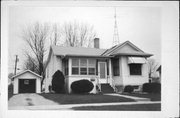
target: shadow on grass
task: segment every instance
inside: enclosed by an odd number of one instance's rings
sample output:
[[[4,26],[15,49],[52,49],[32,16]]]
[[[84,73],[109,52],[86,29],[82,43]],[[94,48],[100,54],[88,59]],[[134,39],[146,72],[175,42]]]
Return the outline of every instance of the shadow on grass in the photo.
[[[129,105],[116,105],[100,106],[94,106],[78,107],[74,107],[71,109],[76,110],[97,110],[95,111],[100,110],[115,111],[161,111],[161,104],[159,103],[155,104],[145,104]]]
[[[161,101],[161,94],[159,93],[144,93],[146,94],[138,93],[121,93],[124,95],[133,96],[137,97],[148,98],[152,101]]]
[[[59,104],[77,104],[92,103],[104,103],[119,102],[134,102],[134,100],[133,99],[123,98],[125,97],[113,96],[108,95],[94,94],[86,94],[82,95],[78,94],[60,94],[48,93],[44,93],[42,94],[38,94],[45,98],[53,101]]]

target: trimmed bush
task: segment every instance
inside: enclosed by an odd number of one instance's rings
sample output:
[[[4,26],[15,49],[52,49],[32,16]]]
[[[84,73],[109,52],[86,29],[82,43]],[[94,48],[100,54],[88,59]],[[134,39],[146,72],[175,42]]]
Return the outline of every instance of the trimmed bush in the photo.
[[[64,79],[65,81],[65,78],[63,74],[60,70],[57,70],[54,74],[52,78],[52,90],[56,93],[64,93],[65,91],[64,87],[65,83]]]
[[[88,80],[84,80],[86,79],[82,80],[76,81],[71,84],[71,88],[73,93],[82,93],[80,94],[85,93],[89,93],[94,87],[93,83]]]
[[[9,86],[8,84],[8,101],[13,95],[13,86],[12,82]]]
[[[161,84],[159,83],[146,83],[144,84],[143,85],[143,92],[152,93],[161,93]]]
[[[124,92],[132,93],[134,91],[134,87],[130,85],[127,85],[126,87],[125,85]]]

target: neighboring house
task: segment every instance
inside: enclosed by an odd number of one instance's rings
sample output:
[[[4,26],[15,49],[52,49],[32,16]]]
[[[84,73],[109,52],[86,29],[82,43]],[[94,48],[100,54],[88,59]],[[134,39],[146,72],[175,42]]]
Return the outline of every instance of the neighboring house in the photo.
[[[157,70],[159,73],[159,81],[161,84],[161,65],[160,65]]]
[[[39,75],[29,70],[25,70],[27,71],[24,71],[12,77],[13,79],[13,92],[14,94],[21,93],[41,93],[41,81],[42,77]]]
[[[48,88],[51,86],[52,76],[58,69],[63,72],[65,76],[65,80],[67,92],[71,94],[71,83],[78,80],[85,79],[92,81],[95,87],[91,92],[96,94],[96,84],[101,90],[101,85],[106,84],[111,86],[115,90],[121,92],[124,86],[129,85],[135,86],[136,88],[140,86],[144,83],[148,82],[148,67],[146,59],[153,55],[144,52],[136,46],[129,41],[124,42],[109,49],[99,49],[99,39],[95,37],[94,42],[94,48],[74,47],[51,46],[46,66],[45,88],[45,92],[49,92]]]

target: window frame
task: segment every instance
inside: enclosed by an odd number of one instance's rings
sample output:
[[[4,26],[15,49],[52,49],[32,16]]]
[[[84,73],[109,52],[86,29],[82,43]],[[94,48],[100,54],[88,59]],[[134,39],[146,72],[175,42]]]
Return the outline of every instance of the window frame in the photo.
[[[73,59],[77,59],[78,61],[78,65],[76,66],[72,64],[71,66],[72,70],[71,74],[74,75],[96,75],[96,59],[86,58],[72,58],[72,60],[73,62]],[[78,74],[73,74],[73,68],[78,68]],[[81,65],[81,60],[82,60],[85,59],[86,61],[86,65],[84,66],[85,65]],[[86,68],[86,74],[82,74],[81,72],[82,70],[80,69],[85,68]],[[95,69],[94,70],[93,74],[90,74],[89,69],[91,68]],[[89,64],[90,59],[91,60],[95,61],[94,62],[93,66]]]
[[[87,69],[88,65],[88,60],[83,58],[81,58],[79,59],[80,65],[79,67],[80,69],[79,75],[87,75],[88,74]],[[82,63],[81,62],[82,60],[86,60],[86,65],[81,65]],[[84,70],[85,74],[81,73],[84,72],[82,70],[82,69],[86,69],[86,70],[85,72]]]
[[[142,64],[138,63],[132,63],[130,64],[129,65],[129,75],[132,76],[142,76]],[[131,71],[134,70],[136,71]]]
[[[72,64],[71,67],[72,70],[70,71],[72,71],[71,74],[74,75],[79,75],[80,71],[79,67],[80,65],[80,60],[76,58],[72,58],[72,62],[73,64],[73,59],[77,59],[78,61],[78,65],[77,66]],[[76,74],[77,73],[74,74],[73,72],[73,68],[78,68],[78,73]]]
[[[120,76],[120,64],[119,66],[120,62],[119,64],[119,58],[113,58],[112,61],[112,66],[113,72],[113,76]],[[114,70],[117,69],[116,71]],[[116,61],[118,62],[115,62]],[[116,66],[115,67],[115,65],[116,65]]]
[[[87,59],[88,61],[87,69],[88,73],[88,75],[96,75],[96,59]],[[94,74],[90,74],[89,69],[93,69],[92,68],[94,69]],[[93,66],[92,64],[91,66],[89,62],[91,61],[89,60],[93,60],[94,62]]]

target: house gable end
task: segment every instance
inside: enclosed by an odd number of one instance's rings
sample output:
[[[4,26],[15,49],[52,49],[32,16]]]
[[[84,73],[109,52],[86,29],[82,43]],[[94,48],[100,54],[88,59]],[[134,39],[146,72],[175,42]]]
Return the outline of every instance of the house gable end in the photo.
[[[39,78],[41,78],[43,77],[39,75],[34,72],[30,71],[31,70],[28,70],[24,71],[18,74],[13,76],[12,79],[16,78],[20,76],[25,75],[28,73],[30,73],[30,74]]]
[[[112,54],[125,53],[140,53],[138,52],[142,53],[143,51],[140,50],[133,46],[128,43],[126,43],[126,44],[122,46],[117,49],[116,48],[116,52],[115,50]]]
[[[112,55],[118,53],[127,53],[125,52],[132,53],[136,53],[140,52],[141,53],[145,53],[143,51],[129,41],[127,41],[123,43],[115,46],[111,48],[102,54],[103,55],[107,56]]]

